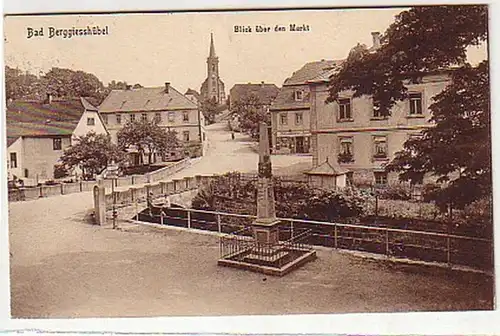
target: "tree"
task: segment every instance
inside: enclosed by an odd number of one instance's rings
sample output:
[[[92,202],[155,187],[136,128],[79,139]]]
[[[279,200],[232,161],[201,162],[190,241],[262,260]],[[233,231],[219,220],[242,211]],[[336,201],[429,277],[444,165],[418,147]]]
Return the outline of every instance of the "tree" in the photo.
[[[253,138],[257,138],[259,134],[259,126],[261,122],[266,122],[269,126],[270,122],[270,116],[266,108],[261,102],[259,97],[252,94],[241,98],[234,103],[232,109],[233,113],[239,117],[240,126],[242,130],[248,132]]]
[[[54,67],[41,78],[45,82],[46,90],[52,94],[59,97],[93,97],[99,99],[103,99],[105,94],[104,87],[103,85],[95,75],[78,70],[78,71],[67,69]]]
[[[208,98],[202,100],[201,105],[200,107],[203,114],[208,123],[211,124],[215,122],[215,116],[219,113],[217,101],[216,101],[215,97],[212,97],[212,99]]]
[[[144,157],[144,155],[148,154],[148,162],[151,163],[154,154],[164,155],[166,152],[179,148],[179,141],[177,138],[176,132],[171,130],[166,131],[164,128],[162,128],[153,121],[141,120],[142,121],[127,122],[117,135],[118,141],[118,146],[123,150],[135,149],[139,153],[140,157]]]
[[[344,65],[331,79],[327,102],[334,102],[342,90],[353,90],[354,97],[372,95],[375,108],[383,115],[389,115],[394,104],[409,97],[405,84],[418,83],[425,74],[432,71],[455,68],[451,75],[451,85],[435,97],[430,109],[433,114],[434,127],[423,132],[422,139],[411,139],[406,142],[403,149],[387,167],[387,169],[401,172],[400,178],[414,183],[421,182],[425,173],[435,174],[443,187],[433,197],[438,201],[463,206],[485,195],[491,195],[491,183],[489,87],[488,60],[475,67],[467,63],[466,51],[469,46],[477,46],[486,40],[488,23],[487,6],[479,5],[415,7],[399,14],[382,37],[380,49],[373,51],[360,44],[352,49]]]
[[[30,97],[32,98],[37,97],[37,90],[39,86],[40,82],[38,78],[34,75],[23,71],[5,66],[5,91],[7,99],[20,99]]]
[[[120,151],[118,147],[112,143],[109,135],[97,134],[94,132],[90,132],[85,135],[76,138],[74,145],[65,150],[60,160],[66,169],[71,170],[78,167],[82,172],[83,178],[86,179],[92,178],[94,174],[100,174],[107,166],[110,161],[120,162],[124,160],[124,151]]]

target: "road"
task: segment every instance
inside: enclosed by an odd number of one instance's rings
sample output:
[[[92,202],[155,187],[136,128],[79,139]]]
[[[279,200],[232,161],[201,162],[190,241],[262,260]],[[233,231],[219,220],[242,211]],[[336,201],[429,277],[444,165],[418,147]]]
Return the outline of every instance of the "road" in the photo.
[[[257,170],[258,159],[258,155],[253,148],[256,144],[247,135],[239,133],[235,133],[235,139],[231,139],[231,134],[227,129],[225,123],[216,123],[206,127],[206,131],[208,142],[208,149],[206,155],[200,158],[193,160],[193,165],[173,175],[172,178],[180,178],[188,176],[193,176],[197,174],[222,174],[230,171],[251,172]],[[271,159],[274,170],[300,163],[307,163],[312,161],[311,156],[279,155],[274,155]]]

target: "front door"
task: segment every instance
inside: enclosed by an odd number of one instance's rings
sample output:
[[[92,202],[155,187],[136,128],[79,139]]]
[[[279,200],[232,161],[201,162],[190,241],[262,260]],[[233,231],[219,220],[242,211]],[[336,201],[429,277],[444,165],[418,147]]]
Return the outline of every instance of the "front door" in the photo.
[[[296,137],[296,152],[299,153],[304,153],[304,137]]]

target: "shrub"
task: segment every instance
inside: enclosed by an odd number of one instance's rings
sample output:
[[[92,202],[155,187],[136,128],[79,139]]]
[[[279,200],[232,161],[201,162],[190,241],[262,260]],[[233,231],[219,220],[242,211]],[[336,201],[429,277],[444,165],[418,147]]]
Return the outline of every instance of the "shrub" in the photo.
[[[400,200],[410,200],[411,198],[411,189],[408,185],[402,184],[392,184],[394,185],[389,185],[379,191],[378,194],[381,199]]]
[[[55,165],[54,166],[54,178],[57,179],[63,178],[68,176],[69,174],[68,170],[66,169],[65,165],[61,164],[57,164]]]

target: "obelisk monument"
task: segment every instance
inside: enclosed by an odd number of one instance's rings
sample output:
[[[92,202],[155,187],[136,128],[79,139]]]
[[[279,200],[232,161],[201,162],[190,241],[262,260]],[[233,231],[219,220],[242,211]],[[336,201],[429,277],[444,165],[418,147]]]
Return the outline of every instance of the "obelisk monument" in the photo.
[[[257,217],[253,224],[253,229],[254,237],[258,243],[267,244],[271,245],[278,243],[278,231],[277,226],[280,222],[276,217],[274,187],[273,189],[272,169],[270,153],[268,129],[266,123],[262,122],[259,126],[259,155],[258,170],[257,193]]]

